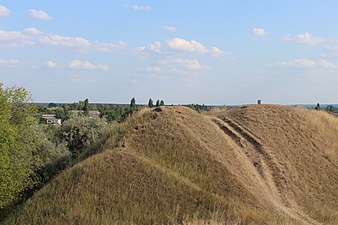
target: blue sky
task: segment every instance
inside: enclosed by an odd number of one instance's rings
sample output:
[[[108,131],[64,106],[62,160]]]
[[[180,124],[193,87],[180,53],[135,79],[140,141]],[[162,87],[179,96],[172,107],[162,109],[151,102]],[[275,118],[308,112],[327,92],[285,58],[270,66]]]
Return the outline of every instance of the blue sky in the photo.
[[[89,97],[90,102],[128,103],[133,96],[140,103],[145,103],[150,99],[164,99],[167,104],[180,104],[191,103],[228,105],[254,103],[260,98],[265,103],[285,104],[308,103],[338,103],[338,30],[336,24],[338,24],[338,1],[301,0],[297,1],[286,0],[280,1],[257,0],[207,1],[134,1],[130,0],[100,1],[64,1],[28,0],[24,1],[0,0],[0,81],[6,86],[22,86],[31,92],[33,100],[37,102],[75,102]]]

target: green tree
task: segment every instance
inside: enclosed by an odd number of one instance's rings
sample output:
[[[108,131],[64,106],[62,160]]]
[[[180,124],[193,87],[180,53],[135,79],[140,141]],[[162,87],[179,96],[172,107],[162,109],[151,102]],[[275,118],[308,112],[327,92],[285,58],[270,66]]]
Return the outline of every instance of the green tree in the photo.
[[[133,114],[135,110],[136,111],[137,110],[136,105],[136,101],[134,97],[131,99],[130,107],[129,111],[125,116],[126,118],[129,114]]]
[[[76,105],[76,110],[83,110],[84,106],[84,101],[79,101]]]
[[[315,110],[320,110],[321,108],[319,103],[318,102],[315,108]]]
[[[85,99],[83,108],[81,109],[83,110],[85,115],[88,115],[89,113],[89,100],[87,99]]]
[[[0,83],[0,209],[11,203],[18,197],[18,194],[33,183],[30,177],[33,173],[32,167],[33,151],[36,145],[36,140],[33,127],[36,123],[34,116],[35,108],[30,104],[26,104],[30,99],[28,92],[23,88],[4,88],[2,83]]]
[[[332,112],[333,112],[334,108],[334,106],[332,105],[328,105],[327,107],[327,111]]]
[[[162,99],[160,102],[160,106],[164,106],[164,101]]]
[[[156,107],[159,107],[160,105],[160,101],[158,99],[156,102]]]
[[[135,108],[136,106],[136,101],[134,97],[131,99],[130,106],[130,108]]]
[[[152,108],[153,107],[154,107],[153,101],[150,97],[148,104],[148,107]]]
[[[73,157],[77,156],[86,148],[93,144],[107,131],[108,127],[107,123],[103,119],[99,118],[93,118],[80,116],[72,115],[63,125],[59,131],[59,135],[62,140],[66,141],[68,147],[70,152],[71,152]]]

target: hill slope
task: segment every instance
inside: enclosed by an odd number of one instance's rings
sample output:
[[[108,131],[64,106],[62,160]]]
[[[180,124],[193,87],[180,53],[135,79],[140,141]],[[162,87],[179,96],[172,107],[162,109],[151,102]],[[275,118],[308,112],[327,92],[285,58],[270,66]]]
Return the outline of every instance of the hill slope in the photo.
[[[65,171],[38,192],[20,208],[18,212],[9,218],[6,224],[163,224],[187,223],[196,224],[208,221],[233,224],[337,224],[338,220],[337,188],[338,180],[338,124],[337,119],[320,112],[314,112],[303,109],[268,105],[252,105],[239,109],[204,115],[199,114],[185,107],[164,107],[160,110],[145,110],[135,115],[122,125],[125,130],[125,135],[118,148],[107,146],[107,150],[84,161]]]

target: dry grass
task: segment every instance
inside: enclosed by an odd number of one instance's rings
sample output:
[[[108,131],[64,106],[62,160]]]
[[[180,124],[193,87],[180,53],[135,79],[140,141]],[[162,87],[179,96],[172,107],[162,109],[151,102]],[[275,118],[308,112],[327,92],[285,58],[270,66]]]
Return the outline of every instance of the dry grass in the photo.
[[[338,219],[337,210],[337,165],[336,160],[338,145],[337,134],[338,128],[336,119],[325,114],[294,108],[262,105],[233,110],[212,112],[207,115],[201,115],[185,107],[164,107],[162,111],[151,111],[147,109],[135,114],[125,123],[120,125],[103,146],[106,150],[83,161],[62,173],[25,203],[18,211],[3,224],[194,224],[302,224],[303,220],[293,219],[291,214],[282,210],[275,205],[273,197],[266,189],[254,166],[244,151],[255,150],[244,144],[243,148],[213,122],[214,117],[226,117],[236,122],[261,144],[264,151],[273,162],[270,169],[274,174],[272,181],[277,186],[286,184],[285,199],[295,201],[290,203],[293,207],[316,220],[326,224],[337,224]],[[280,183],[277,179],[286,180],[286,183]]]

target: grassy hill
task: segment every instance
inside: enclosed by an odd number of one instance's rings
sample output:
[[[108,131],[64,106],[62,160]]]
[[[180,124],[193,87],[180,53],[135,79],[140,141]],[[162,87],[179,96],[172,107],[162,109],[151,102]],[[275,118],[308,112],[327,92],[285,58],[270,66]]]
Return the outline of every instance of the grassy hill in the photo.
[[[21,206],[4,224],[191,224],[338,224],[338,162],[338,120],[323,112],[311,111],[305,109],[267,105],[252,105],[237,109],[201,114],[185,107],[163,107],[159,110],[144,110],[134,115],[118,128],[125,135],[116,147],[113,136],[105,145],[104,151],[81,162],[60,174]]]

